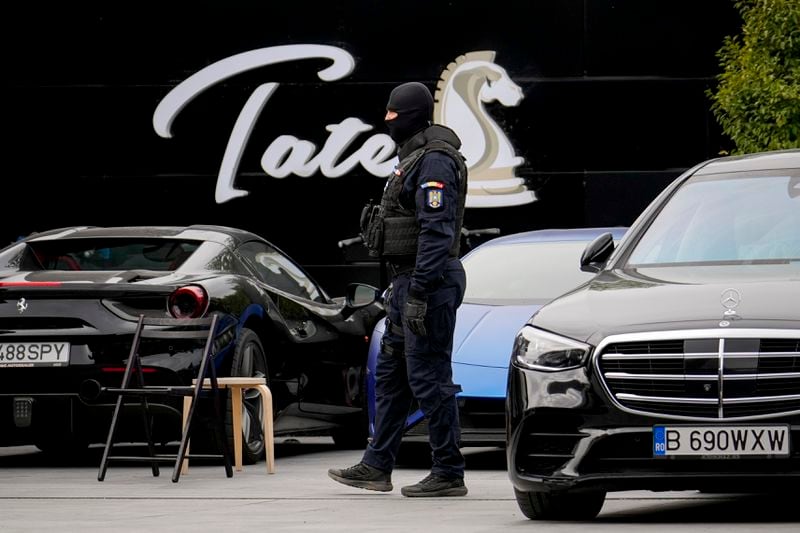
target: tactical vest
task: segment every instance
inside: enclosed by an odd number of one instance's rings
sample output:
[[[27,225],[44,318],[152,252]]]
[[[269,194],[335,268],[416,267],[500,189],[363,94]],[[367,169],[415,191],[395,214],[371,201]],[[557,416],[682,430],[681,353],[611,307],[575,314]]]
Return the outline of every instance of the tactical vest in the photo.
[[[467,189],[467,169],[462,154],[448,143],[440,140],[431,140],[424,146],[412,152],[400,162],[389,178],[381,200],[380,211],[383,220],[382,229],[382,245],[380,249],[380,256],[414,256],[417,252],[418,240],[420,228],[415,215],[415,211],[407,209],[401,205],[400,198],[405,178],[413,171],[425,154],[434,151],[441,151],[449,155],[456,163],[458,170],[458,185],[459,189],[456,219],[457,224],[454,241],[450,249],[450,256],[458,257],[460,249],[461,229],[463,222]]]

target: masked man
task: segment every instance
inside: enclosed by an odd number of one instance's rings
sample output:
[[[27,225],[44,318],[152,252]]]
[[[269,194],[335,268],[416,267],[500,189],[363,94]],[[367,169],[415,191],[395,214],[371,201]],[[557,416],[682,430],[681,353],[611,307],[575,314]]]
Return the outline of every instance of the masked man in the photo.
[[[464,478],[464,460],[459,448],[460,432],[456,394],[462,389],[453,383],[451,360],[456,311],[462,301],[466,285],[465,272],[458,257],[467,188],[467,170],[459,148],[462,142],[450,128],[432,124],[433,98],[427,86],[412,81],[396,87],[390,94],[385,119],[391,137],[398,145],[399,163],[388,179],[380,204],[371,222],[373,239],[365,239],[365,244],[386,263],[391,278],[386,326],[376,370],[376,406],[375,433],[360,462],[351,468],[328,470],[330,478],[349,486],[380,491],[392,491],[391,475],[401,443],[407,415],[414,399],[418,402],[427,419],[432,458],[431,473],[418,483],[401,489],[402,495],[410,497],[462,496],[467,494]]]

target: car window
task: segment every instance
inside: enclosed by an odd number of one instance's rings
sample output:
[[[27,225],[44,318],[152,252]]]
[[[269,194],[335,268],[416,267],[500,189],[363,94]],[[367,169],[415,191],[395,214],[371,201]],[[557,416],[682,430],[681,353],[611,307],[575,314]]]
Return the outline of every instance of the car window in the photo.
[[[177,269],[200,246],[200,241],[165,239],[133,239],[125,238],[103,239],[77,239],[66,239],[25,242],[23,253],[19,259],[19,270],[72,270],[89,271],[112,270],[138,270],[171,271]]]
[[[629,266],[710,263],[744,263],[761,261],[776,262],[800,261],[800,173],[781,171],[781,174],[759,173],[745,173],[730,175],[697,176],[684,183],[667,202],[635,246],[627,260]]]
[[[581,255],[587,243],[583,241],[561,241],[556,242],[522,243],[488,246],[476,249],[464,258],[463,262],[467,277],[465,300],[546,301],[565,293],[591,278],[594,274],[581,271],[579,267]]]
[[[12,244],[0,251],[0,269],[18,269],[26,246],[24,243],[18,243],[16,244]]]
[[[312,280],[293,262],[286,256],[274,248],[262,242],[252,241],[239,246],[239,253],[256,271],[260,279],[265,283],[279,290],[307,299],[320,302],[324,301],[321,292]]]

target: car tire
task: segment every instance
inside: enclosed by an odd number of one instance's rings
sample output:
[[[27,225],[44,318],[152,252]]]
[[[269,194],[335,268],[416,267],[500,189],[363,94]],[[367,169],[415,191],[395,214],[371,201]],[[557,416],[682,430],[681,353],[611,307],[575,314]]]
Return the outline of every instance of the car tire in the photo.
[[[362,409],[350,422],[331,430],[331,436],[336,447],[340,449],[346,449],[351,450],[364,449],[368,443],[369,433],[369,423],[366,393],[366,374],[361,381],[362,391]]]
[[[527,492],[514,489],[515,495],[519,508],[526,517],[532,520],[591,520],[598,515],[605,501],[606,492],[601,491],[574,493],[566,491],[552,492],[543,492],[537,491]]]
[[[265,455],[265,441],[263,433],[264,423],[264,416],[273,416],[273,413],[264,413],[260,394],[257,389],[249,389],[242,392],[243,396],[242,409],[242,464],[253,464],[257,462]],[[247,328],[242,328],[234,352],[230,375],[244,377],[264,377],[269,387],[269,379],[265,352],[260,339],[255,332]],[[226,435],[228,439],[229,449],[233,450],[233,432],[232,399],[228,393],[225,420]]]

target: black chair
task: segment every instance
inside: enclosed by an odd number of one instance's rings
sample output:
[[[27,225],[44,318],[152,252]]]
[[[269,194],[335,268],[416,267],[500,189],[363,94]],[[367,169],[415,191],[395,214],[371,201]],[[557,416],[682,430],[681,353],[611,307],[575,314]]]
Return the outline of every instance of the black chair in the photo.
[[[140,315],[134,335],[131,349],[120,388],[100,387],[98,393],[118,394],[98,475],[98,481],[103,481],[110,462],[151,462],[153,476],[159,476],[159,462],[174,462],[172,480],[178,483],[184,458],[223,458],[226,477],[232,477],[233,473],[223,417],[225,399],[219,391],[214,361],[213,341],[217,323],[217,315],[208,318],[184,319],[148,318]],[[141,338],[182,339],[205,339],[205,345],[195,385],[183,386],[145,385],[139,350]],[[177,454],[156,454],[152,433],[152,420],[148,398],[165,396],[192,397],[189,413],[185,421]],[[141,407],[149,456],[113,455],[114,437],[120,421],[120,413],[126,397],[137,397]],[[187,448],[200,397],[210,397],[213,401],[214,430],[221,448],[222,454],[187,454]],[[210,382],[210,387],[202,385],[207,377]]]

